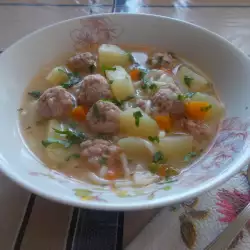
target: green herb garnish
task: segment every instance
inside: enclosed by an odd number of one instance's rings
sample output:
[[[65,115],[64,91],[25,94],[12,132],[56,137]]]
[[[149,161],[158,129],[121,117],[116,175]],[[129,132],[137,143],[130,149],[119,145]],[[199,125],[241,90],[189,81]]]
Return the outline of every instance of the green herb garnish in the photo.
[[[65,158],[65,161],[68,161],[72,159],[76,159],[80,158],[80,154],[76,153],[72,154]]]
[[[152,162],[154,163],[150,163],[148,166],[149,171],[152,173],[156,173],[158,170],[160,166],[159,164]]]
[[[99,164],[102,165],[106,165],[107,163],[107,158],[103,157],[102,156],[99,160]]]
[[[204,112],[208,112],[212,107],[211,103],[210,105],[209,105],[205,107],[201,107],[200,110],[200,111]]]
[[[103,72],[108,71],[116,71],[116,68],[115,67],[111,67],[103,65],[102,64],[101,69]]]
[[[40,91],[30,91],[32,92],[28,92],[28,96],[29,95],[36,99],[39,99],[42,94],[42,92]]]
[[[61,140],[50,138],[49,138],[45,140],[42,140],[42,144],[46,149],[49,145],[54,144],[56,144],[64,146],[65,148],[69,148],[72,145],[70,141],[65,140]]]
[[[123,101],[120,101],[114,98],[110,99],[102,99],[102,101],[107,102],[111,102],[115,104],[116,106],[121,107],[124,103],[125,102],[131,100],[135,98],[134,96],[130,96],[126,97]]]
[[[69,122],[69,127],[75,129],[78,125],[78,123],[74,121],[70,121],[72,122]]]
[[[91,74],[95,72],[96,68],[96,64],[92,64],[89,66],[89,70]]]
[[[152,137],[153,136],[149,136],[148,138],[151,142],[155,142],[159,143],[159,141],[160,141],[158,136]]]
[[[158,86],[157,85],[153,83],[154,84],[151,84],[150,83],[149,88],[152,92],[156,92],[158,90]]]
[[[185,75],[184,78],[184,82],[189,88],[191,84],[191,83],[194,79],[191,77]]]
[[[140,68],[136,68],[140,71],[140,78],[143,79],[146,75],[148,73],[147,69],[139,67]]]
[[[114,81],[113,80],[109,80],[108,82],[111,86],[112,85]]]
[[[184,101],[186,99],[185,95],[181,94],[178,94],[177,99],[180,101]]]
[[[179,173],[179,171],[171,167],[167,167],[166,170],[166,178],[167,178],[178,175]]]
[[[100,112],[98,107],[96,103],[93,105],[93,112],[94,116],[98,119],[100,118]]]
[[[69,129],[61,130],[60,130],[53,128],[53,129],[56,133],[61,135],[65,135],[67,140],[72,144],[78,144],[85,140],[86,139],[86,135],[82,132],[74,130]]]
[[[62,71],[67,74],[68,78],[69,78],[68,81],[60,85],[62,86],[62,87],[66,89],[70,88],[75,85],[79,83],[82,79],[79,73],[68,73],[60,69],[57,69],[61,71]]]
[[[135,59],[131,52],[127,52],[128,57],[130,62],[133,63],[134,63]]]
[[[191,92],[187,92],[189,93],[182,94],[178,94],[177,99],[181,101],[183,101],[187,99],[192,98],[195,93]]]
[[[162,163],[160,162],[164,161],[164,156],[162,152],[161,151],[157,151],[153,156],[153,162],[156,163]]]
[[[144,116],[142,115],[141,111],[137,111],[133,113],[133,117],[135,118],[135,124],[138,128],[139,127],[140,119],[140,118]]]
[[[191,98],[196,94],[194,92],[189,92],[185,94],[185,97],[187,98]]]
[[[184,158],[184,162],[188,162],[192,160],[192,158],[196,157],[197,155],[197,153],[195,152],[189,152]]]

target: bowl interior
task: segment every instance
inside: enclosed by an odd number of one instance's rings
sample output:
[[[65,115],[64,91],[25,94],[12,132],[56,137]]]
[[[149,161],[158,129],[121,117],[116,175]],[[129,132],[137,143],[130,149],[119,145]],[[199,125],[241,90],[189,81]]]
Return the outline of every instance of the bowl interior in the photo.
[[[33,192],[57,201],[77,206],[100,209],[118,210],[139,209],[172,204],[195,196],[225,181],[247,163],[249,156],[249,139],[248,132],[250,128],[249,112],[250,102],[248,96],[250,92],[249,82],[250,74],[248,69],[249,63],[247,57],[228,42],[220,37],[206,30],[184,22],[159,16],[130,14],[106,14],[74,19],[60,23],[40,30],[22,39],[5,51],[0,58],[0,77],[1,81],[0,102],[1,130],[0,161],[1,169],[12,179]],[[52,60],[67,52],[72,52],[80,47],[89,45],[89,43],[109,43],[141,45],[150,45],[171,51],[187,59],[203,71],[214,82],[220,97],[226,106],[227,116],[216,139],[215,143],[206,156],[202,158],[179,176],[176,182],[171,183],[157,184],[140,189],[127,188],[99,187],[84,183],[81,183],[52,171],[45,167],[29,150],[19,133],[18,120],[18,111],[24,89],[41,68]]]

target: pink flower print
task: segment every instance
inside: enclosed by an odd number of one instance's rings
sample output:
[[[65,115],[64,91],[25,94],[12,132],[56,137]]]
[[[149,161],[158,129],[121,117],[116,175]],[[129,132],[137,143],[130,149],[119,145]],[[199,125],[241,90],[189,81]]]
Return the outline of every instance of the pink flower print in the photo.
[[[233,190],[235,191],[229,191],[225,189],[223,189],[217,192],[218,202],[215,204],[220,207],[216,210],[221,214],[225,216],[219,219],[222,222],[229,222],[233,221],[236,217],[245,207],[250,201],[250,192],[246,193],[247,194],[242,193],[235,189]]]
[[[87,20],[84,19],[80,20],[81,27],[82,28],[73,30],[70,35],[74,43],[74,46],[76,50],[80,50],[87,46],[89,46],[88,47],[93,45],[105,43],[109,43],[113,41],[119,37],[121,35],[122,31],[121,27],[116,25],[108,18],[94,17],[96,18],[91,18]]]
[[[228,118],[226,119],[222,122],[221,131],[230,130],[228,131],[236,130],[240,130],[245,131],[249,130],[250,126],[250,121],[249,119],[244,121],[242,121],[242,119],[238,117],[231,117],[233,118]]]

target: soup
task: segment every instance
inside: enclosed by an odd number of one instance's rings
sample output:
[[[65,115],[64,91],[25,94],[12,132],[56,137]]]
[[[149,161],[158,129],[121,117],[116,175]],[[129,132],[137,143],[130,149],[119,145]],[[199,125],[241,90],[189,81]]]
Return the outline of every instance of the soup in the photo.
[[[171,178],[179,174],[182,169],[187,167],[204,153],[212,142],[215,136],[224,112],[224,107],[217,96],[212,83],[196,68],[175,54],[163,52],[150,47],[120,46],[103,44],[88,51],[81,52],[62,60],[51,67],[46,67],[34,78],[25,91],[20,112],[21,131],[29,147],[41,160],[48,167],[80,180],[102,185],[113,183],[123,185],[143,186]]]

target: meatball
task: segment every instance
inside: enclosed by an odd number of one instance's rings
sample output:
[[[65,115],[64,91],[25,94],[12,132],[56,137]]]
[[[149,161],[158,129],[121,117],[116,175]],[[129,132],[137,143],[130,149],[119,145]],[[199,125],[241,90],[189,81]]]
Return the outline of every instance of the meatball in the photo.
[[[136,102],[137,106],[142,109],[145,113],[150,114],[151,112],[151,101],[149,100],[138,99]]]
[[[108,99],[112,97],[112,93],[109,85],[107,81],[104,77],[99,74],[94,74],[96,75],[89,75],[85,77],[81,85],[81,86],[78,97],[78,101],[80,104],[84,104],[88,106],[91,106],[96,102],[101,99]]]
[[[180,94],[181,93],[179,89],[173,84],[172,83],[170,87],[158,90],[151,98],[153,106],[155,106],[157,110],[158,113],[163,114],[169,113],[176,114],[180,114],[184,113],[184,103],[178,100],[178,94]]]
[[[183,119],[180,121],[180,125],[184,130],[188,132],[192,135],[197,138],[198,137],[202,136],[203,137],[208,137],[210,136],[212,132],[208,125],[207,125],[200,121],[196,121],[187,119]]]
[[[72,110],[74,103],[74,99],[72,95],[63,88],[59,86],[55,87],[53,87],[46,90],[41,96],[38,101],[38,106],[37,108],[38,114],[44,118],[48,119],[53,118],[63,118],[68,116]]]
[[[171,66],[174,60],[171,54],[169,53],[155,53],[150,57],[149,57],[147,62],[152,68],[156,68],[165,67]]]
[[[96,58],[93,54],[89,52],[84,52],[86,53],[79,53],[74,56],[70,57],[67,63],[68,67],[73,71],[79,71],[83,73],[94,73],[94,72],[96,68]]]
[[[105,101],[97,101],[91,108],[88,113],[86,118],[87,122],[88,125],[91,131],[95,133],[110,134],[115,134],[119,132],[119,122],[120,110],[116,105],[111,102]]]
[[[116,145],[115,146],[112,142],[100,139],[95,139],[93,140],[88,140],[82,143],[81,144],[82,151],[81,152],[81,156],[85,158],[88,158],[89,163],[91,163],[92,167],[97,170],[100,169],[101,165],[107,165],[108,169],[113,169],[118,167],[120,168],[121,167],[121,163],[120,154],[122,152],[120,147]]]

